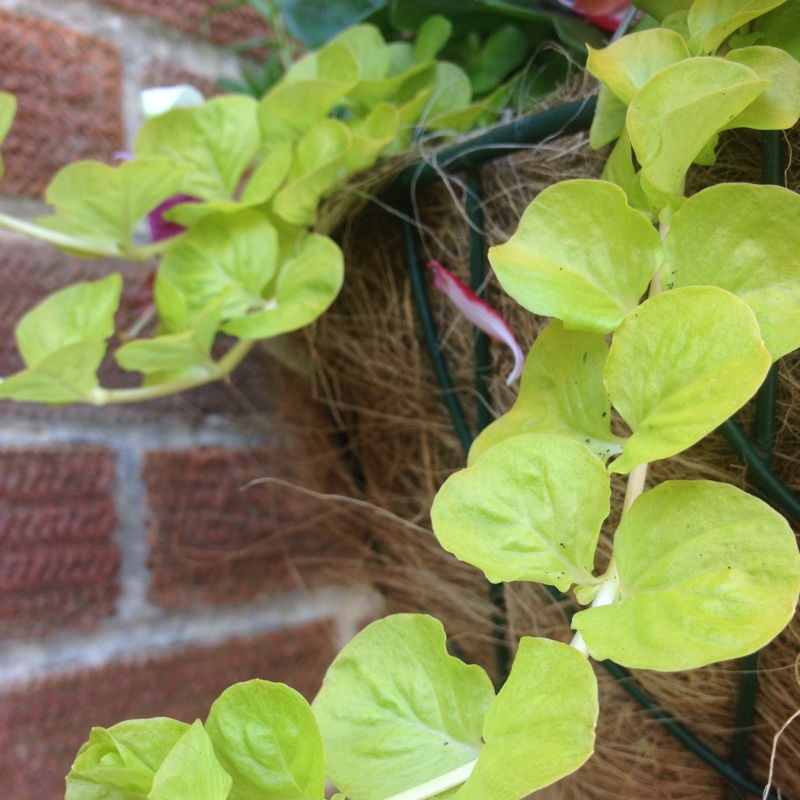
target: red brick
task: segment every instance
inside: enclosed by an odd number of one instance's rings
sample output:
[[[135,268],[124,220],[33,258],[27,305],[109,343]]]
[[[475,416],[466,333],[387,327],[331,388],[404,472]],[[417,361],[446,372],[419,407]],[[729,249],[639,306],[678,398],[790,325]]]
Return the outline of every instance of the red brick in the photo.
[[[118,523],[112,494],[114,478],[114,453],[109,449],[84,446],[0,449],[0,638],[28,638],[69,628],[83,629],[112,614],[118,590],[119,551],[112,538]]]
[[[207,647],[200,647],[151,659],[110,665],[104,668],[5,688],[0,693],[0,781],[5,799],[60,800],[64,797],[64,778],[80,745],[87,739],[91,726],[108,727],[124,719],[166,715],[189,722],[205,718],[212,702],[228,685],[256,677],[290,684],[310,700],[317,691],[324,671],[335,653],[326,625],[318,624]]]
[[[148,64],[140,77],[140,85],[142,89],[158,87],[167,87],[182,84],[188,84],[193,86],[197,89],[208,99],[223,94],[223,89],[215,82],[171,62],[160,60],[154,60]]]
[[[206,39],[216,44],[229,44],[258,36],[267,36],[268,28],[262,17],[250,8],[242,8],[216,15],[209,19],[206,15],[214,8],[220,5],[219,0],[171,0],[167,3],[162,0],[100,0],[103,4],[132,15],[144,15],[154,18],[195,38]]]
[[[122,91],[122,69],[117,49],[109,42],[68,29],[44,19],[20,16],[0,10],[0,89],[15,94],[19,105],[17,117],[3,146],[6,175],[2,183],[3,192],[38,197],[58,169],[79,159],[110,160],[114,151],[124,148],[124,134],[120,98]]]
[[[233,452],[219,448],[151,452],[146,456],[144,473],[151,511],[150,600],[167,608],[183,608],[199,603],[225,604],[244,601],[259,594],[342,580],[341,559],[357,559],[364,543],[350,507],[338,502],[309,496],[296,489],[272,483],[260,484],[242,491],[249,481],[265,476],[276,477],[293,485],[319,492],[338,490],[329,471],[330,454],[310,446],[307,440],[289,438],[258,450]]]

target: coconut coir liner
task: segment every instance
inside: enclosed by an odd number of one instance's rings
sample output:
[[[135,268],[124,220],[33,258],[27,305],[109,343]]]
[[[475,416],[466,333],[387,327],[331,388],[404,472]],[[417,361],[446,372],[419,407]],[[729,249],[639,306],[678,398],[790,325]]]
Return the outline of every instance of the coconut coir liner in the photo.
[[[316,394],[327,404],[346,441],[347,457],[367,501],[384,511],[372,519],[373,552],[366,576],[383,591],[390,611],[424,611],[442,619],[454,652],[493,670],[492,617],[496,610],[489,601],[483,574],[444,552],[430,532],[429,511],[435,492],[450,473],[465,466],[465,456],[448,417],[425,345],[409,282],[398,213],[370,203],[341,227],[338,235],[345,254],[346,277],[342,294],[308,334],[317,376]],[[667,733],[598,666],[601,711],[595,755],[580,771],[535,796],[560,800],[623,798],[634,800],[722,800],[731,797],[729,784]],[[502,243],[512,234],[523,211],[540,190],[559,181],[600,176],[604,156],[590,151],[585,134],[553,140],[498,159],[482,169],[486,245]],[[741,667],[737,660],[683,673],[634,672],[635,681],[725,760],[730,758]],[[797,618],[762,654],[753,736],[747,770],[761,785],[767,781],[774,734],[800,705],[800,685],[795,668],[800,657],[800,623]],[[464,176],[443,174],[441,180],[415,197],[414,216],[421,260],[436,259],[468,281],[469,228],[464,211],[466,196]],[[428,288],[440,344],[449,365],[457,396],[474,431],[479,401],[476,390],[472,327],[435,290]],[[696,478],[726,481],[748,489],[746,472],[720,435],[713,434],[683,454],[651,465],[647,483]],[[539,585],[523,583],[506,584],[508,642],[515,644],[522,635],[546,636],[569,642],[571,634],[563,611]],[[782,360],[774,471],[796,492],[800,487],[800,358],[793,355]],[[720,181],[761,181],[760,137],[756,134],[736,133],[723,140],[716,166],[696,169],[688,183],[689,194]],[[786,729],[777,748],[773,783],[787,798],[800,798],[800,720]],[[526,352],[544,323],[508,299],[492,275],[487,280],[487,299],[505,316]],[[493,344],[490,383],[493,415],[503,414],[514,402],[517,390],[504,385],[512,364],[504,346]],[[800,190],[800,157],[800,135],[796,130],[788,139],[787,186]],[[624,480],[615,476],[613,506],[619,509],[624,491]],[[753,412],[745,407],[738,417],[748,426]],[[603,538],[599,563],[607,558],[608,544]]]

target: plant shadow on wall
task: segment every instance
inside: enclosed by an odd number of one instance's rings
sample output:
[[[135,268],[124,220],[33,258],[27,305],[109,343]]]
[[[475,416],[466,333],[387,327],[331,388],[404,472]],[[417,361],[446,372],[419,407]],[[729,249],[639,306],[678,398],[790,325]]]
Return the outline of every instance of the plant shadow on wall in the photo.
[[[443,548],[482,570],[490,581],[532,581],[575,596],[572,643],[523,636],[507,680],[496,694],[486,671],[447,654],[443,625],[428,615],[402,613],[370,624],[340,652],[311,707],[289,687],[257,680],[235,685],[217,699],[205,723],[139,719],[92,731],[66,780],[69,800],[323,798],[326,775],[351,800],[518,800],[576,770],[593,754],[599,706],[592,658],[647,671],[687,670],[754,652],[774,638],[792,618],[800,591],[800,554],[787,520],[762,501],[732,486],[710,481],[671,480],[645,491],[648,464],[680,453],[722,424],[758,390],[776,360],[800,347],[799,197],[783,187],[724,183],[685,197],[685,176],[692,164],[713,162],[720,131],[740,127],[770,130],[792,127],[800,115],[800,45],[798,0],[749,2],[643,3],[660,25],[631,34],[602,50],[589,50],[588,68],[602,83],[590,139],[597,147],[616,140],[602,180],[570,180],[546,189],[528,206],[511,240],[490,250],[490,262],[506,292],[531,313],[554,318],[529,352],[513,410],[488,426],[471,447],[467,466],[444,482],[430,515]],[[116,168],[87,163],[62,170],[47,193],[57,213],[29,225],[1,216],[0,222],[81,255],[112,255],[143,260],[163,253],[153,292],[159,322],[155,334],[122,345],[115,355],[122,368],[145,374],[141,389],[103,389],[95,374],[112,331],[121,278],[76,285],[49,298],[20,321],[16,337],[27,368],[0,383],[0,396],[21,400],[108,403],[153,397],[223,377],[243,358],[253,341],[305,325],[325,310],[342,285],[342,254],[330,238],[310,232],[320,199],[341,185],[345,175],[410,142],[409,124],[462,129],[481,122],[492,109],[475,103],[464,71],[435,59],[448,25],[434,18],[413,44],[386,45],[375,27],[357,25],[296,64],[262,101],[231,96],[153,118],[138,136],[133,159]],[[628,476],[610,561],[599,575],[595,562],[600,529],[610,512],[611,476]],[[151,211],[180,228],[141,245],[134,237],[135,225]],[[219,330],[239,339],[219,362],[210,358],[210,344]],[[627,436],[611,432],[611,408],[628,424]],[[13,117],[13,100],[4,95],[0,112],[5,130]]]

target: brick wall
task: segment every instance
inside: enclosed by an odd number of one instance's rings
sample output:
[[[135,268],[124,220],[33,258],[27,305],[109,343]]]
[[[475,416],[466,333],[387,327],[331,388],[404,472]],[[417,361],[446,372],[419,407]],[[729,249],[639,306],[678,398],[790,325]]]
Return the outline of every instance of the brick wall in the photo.
[[[370,591],[350,585],[351,565],[359,561],[363,540],[344,508],[292,487],[325,493],[347,490],[336,464],[329,419],[310,401],[305,383],[259,350],[237,370],[230,385],[217,384],[150,404],[107,408],[51,408],[30,404],[0,403],[0,786],[8,800],[54,800],[63,796],[63,778],[91,725],[109,725],[120,719],[165,714],[190,721],[204,716],[214,698],[231,682],[255,677],[286,681],[311,698],[335,650],[377,609]],[[215,78],[238,76],[237,62],[221,45],[259,33],[260,19],[244,9],[204,23],[211,0],[0,0],[0,89],[17,94],[20,114],[3,148],[6,176],[0,185],[0,210],[26,218],[43,212],[42,190],[59,167],[83,157],[104,160],[128,146],[138,125],[138,93],[144,87],[190,81],[208,96],[217,92]],[[120,270],[127,280],[120,315],[135,314],[137,289],[148,276],[143,265],[74,259],[33,241],[0,232],[0,375],[21,368],[11,334],[17,318],[47,293],[72,282]],[[109,364],[105,374],[120,379]]]

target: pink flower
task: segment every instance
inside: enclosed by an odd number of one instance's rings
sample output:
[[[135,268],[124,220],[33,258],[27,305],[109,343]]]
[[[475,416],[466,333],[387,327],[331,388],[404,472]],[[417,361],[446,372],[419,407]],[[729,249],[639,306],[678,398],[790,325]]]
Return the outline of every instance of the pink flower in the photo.
[[[152,242],[156,243],[184,232],[188,229],[177,223],[169,221],[164,218],[164,213],[178,204],[190,202],[202,202],[202,199],[186,194],[177,194],[164,201],[147,214],[147,219]]]
[[[434,273],[434,285],[446,294],[467,319],[492,338],[505,344],[510,348],[514,357],[514,366],[505,383],[510,384],[521,376],[524,363],[524,354],[509,326],[499,313],[490,306],[454,275],[437,261],[429,261],[427,265]]]
[[[560,3],[599,27],[612,32],[616,30],[631,5],[630,0],[559,0]]]

